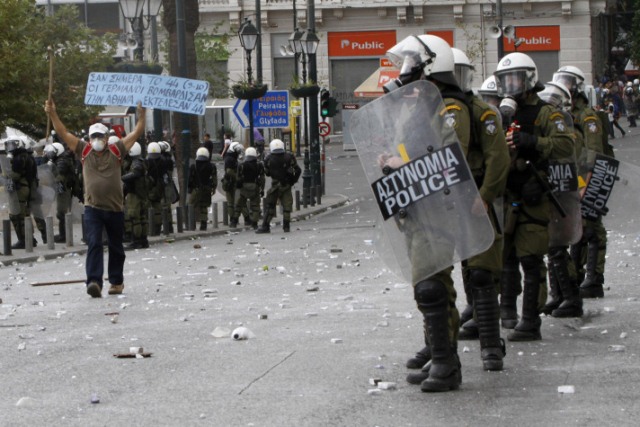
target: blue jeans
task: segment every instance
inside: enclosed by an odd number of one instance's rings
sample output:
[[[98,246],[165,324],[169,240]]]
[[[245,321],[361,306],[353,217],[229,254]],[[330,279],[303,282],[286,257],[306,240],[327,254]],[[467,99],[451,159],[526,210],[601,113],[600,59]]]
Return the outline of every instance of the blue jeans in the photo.
[[[103,229],[106,230],[108,242],[108,279],[110,284],[123,284],[123,270],[125,258],[125,253],[123,245],[124,225],[124,213],[108,211],[85,206],[84,216],[85,236],[87,241],[88,249],[86,260],[86,266],[87,284],[96,281],[102,288],[104,269],[103,246]]]

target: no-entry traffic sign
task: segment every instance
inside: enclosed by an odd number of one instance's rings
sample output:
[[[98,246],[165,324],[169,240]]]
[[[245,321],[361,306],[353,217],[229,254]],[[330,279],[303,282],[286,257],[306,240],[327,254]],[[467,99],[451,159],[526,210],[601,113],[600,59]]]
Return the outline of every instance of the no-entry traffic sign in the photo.
[[[328,122],[321,122],[318,124],[319,130],[319,135],[323,137],[325,137],[329,135],[331,131],[331,128]]]

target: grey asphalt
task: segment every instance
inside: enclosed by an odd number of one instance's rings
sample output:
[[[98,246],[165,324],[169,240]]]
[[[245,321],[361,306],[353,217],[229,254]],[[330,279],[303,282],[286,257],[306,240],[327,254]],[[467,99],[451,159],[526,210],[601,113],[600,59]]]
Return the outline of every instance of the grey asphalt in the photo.
[[[422,321],[414,305],[411,287],[385,267],[371,242],[378,231],[376,213],[356,155],[334,145],[327,147],[327,194],[320,205],[296,212],[291,234],[276,226],[269,235],[257,235],[251,230],[233,231],[223,227],[209,232],[155,238],[150,249],[128,252],[125,268],[125,295],[90,299],[79,284],[33,287],[30,283],[84,277],[83,245],[51,251],[38,246],[32,255],[20,253],[0,258],[4,265],[0,270],[0,375],[0,426],[122,426],[420,426],[637,425],[640,370],[637,314],[640,310],[637,264],[640,229],[616,226],[610,233],[604,299],[585,301],[585,316],[580,319],[543,318],[542,342],[508,343],[504,372],[483,372],[476,341],[460,341],[459,351],[463,367],[462,389],[445,394],[426,394],[405,382],[407,358],[421,347]],[[617,146],[622,157],[639,155],[633,134]],[[230,332],[241,325],[251,331],[253,337],[239,342],[229,338]],[[143,347],[151,358],[118,358],[113,355],[128,353],[131,347]],[[394,383],[395,389],[377,390],[372,380]],[[456,287],[462,295],[462,284],[456,268]]]

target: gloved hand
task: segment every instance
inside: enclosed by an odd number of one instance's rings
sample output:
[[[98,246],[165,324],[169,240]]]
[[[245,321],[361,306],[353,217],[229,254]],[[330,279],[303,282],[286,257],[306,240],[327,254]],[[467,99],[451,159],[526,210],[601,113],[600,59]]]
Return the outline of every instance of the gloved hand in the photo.
[[[5,187],[7,192],[12,193],[15,191],[15,185],[12,179],[7,179],[5,183]]]
[[[537,136],[526,132],[517,131],[513,133],[513,143],[516,148],[522,151],[535,150],[537,143]]]
[[[62,182],[58,182],[56,185],[56,190],[57,194],[63,194],[65,191],[65,187],[63,183]]]

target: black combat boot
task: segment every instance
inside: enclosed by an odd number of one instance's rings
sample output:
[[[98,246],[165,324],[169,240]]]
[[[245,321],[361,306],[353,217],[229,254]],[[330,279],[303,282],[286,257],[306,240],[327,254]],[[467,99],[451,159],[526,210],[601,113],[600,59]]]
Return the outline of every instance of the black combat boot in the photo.
[[[582,298],[604,298],[604,293],[603,285],[604,283],[603,276],[596,273],[598,258],[599,242],[597,238],[593,238],[588,242],[587,252],[586,273],[584,279],[580,285],[579,293]]]
[[[206,231],[207,229],[207,221],[201,221],[200,224],[200,231]]]
[[[420,385],[428,376],[429,369],[430,365],[431,355],[430,345],[428,343],[428,328],[426,320],[423,315],[423,322],[425,346],[415,354],[415,356],[409,359],[406,364],[406,367],[410,369],[422,369],[418,372],[408,374],[406,379],[409,384]]]
[[[479,339],[479,331],[478,324],[473,317],[468,320],[463,324],[461,326],[458,335],[458,340],[475,340]]]
[[[541,279],[540,274],[541,261],[535,256],[526,256],[521,259],[524,275],[524,285],[522,311],[522,317],[515,327],[512,333],[507,336],[509,341],[532,341],[541,340],[541,320],[539,316],[538,304],[540,284]]]
[[[470,278],[473,295],[474,307],[476,313],[479,335],[483,368],[488,371],[499,371],[503,369],[503,359],[506,353],[506,348],[504,342],[500,336],[500,317],[497,294],[491,273],[487,270],[475,269],[470,273]]]
[[[230,218],[229,225],[229,227],[233,229],[233,228],[237,228],[238,224],[238,219],[236,218]]]
[[[286,232],[290,232],[290,221],[288,220],[283,220],[283,231]]]
[[[552,256],[551,249],[548,257],[550,260],[547,265],[548,270],[549,286],[549,298],[541,311],[543,313],[546,315],[550,315],[553,311],[559,307],[563,300],[561,289],[558,282],[558,277],[553,263],[551,260]]]
[[[418,283],[414,289],[415,297],[419,309],[426,318],[431,354],[431,360],[427,378],[421,384],[421,390],[425,392],[440,392],[458,389],[461,383],[461,369],[455,344],[451,342],[449,327],[449,310],[447,290],[444,284],[434,280],[426,280]]]
[[[13,249],[25,249],[26,246],[25,241],[25,235],[24,218],[18,215],[8,215],[15,231],[17,237],[17,241],[10,247]]]
[[[270,233],[270,224],[271,216],[267,215],[264,219],[262,224],[256,231],[257,235],[258,234]]]
[[[565,250],[557,253],[550,252],[550,256],[552,267],[556,273],[556,277],[560,291],[564,298],[561,304],[550,313],[554,317],[562,318],[571,317],[581,317],[583,314],[583,306],[578,285],[575,279],[572,279],[569,274],[568,263],[571,261]]]
[[[513,256],[509,256],[505,261],[501,277],[500,313],[501,323],[502,327],[506,329],[513,329],[518,322],[517,305],[517,301],[518,295],[522,292],[521,283],[522,277],[520,272],[518,260]]]
[[[574,265],[576,269],[577,278],[577,282],[579,285],[583,281],[585,276],[585,272],[583,264],[583,253],[586,247],[582,239],[577,243],[570,247],[570,256]]]

